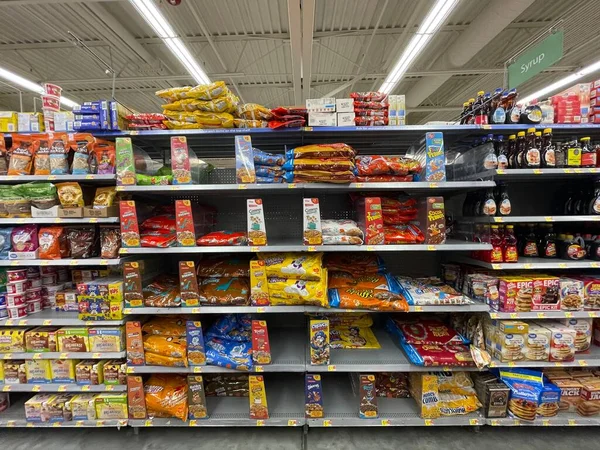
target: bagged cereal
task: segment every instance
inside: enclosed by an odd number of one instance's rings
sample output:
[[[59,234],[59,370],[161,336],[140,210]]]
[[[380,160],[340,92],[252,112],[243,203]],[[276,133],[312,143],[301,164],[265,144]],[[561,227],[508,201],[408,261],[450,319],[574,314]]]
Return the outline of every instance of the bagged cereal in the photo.
[[[163,335],[167,336],[186,337],[186,321],[178,317],[164,316],[165,317],[154,318],[145,323],[142,328],[142,332],[146,334]]]
[[[79,207],[83,207],[84,205],[83,193],[80,186],[78,182],[65,182],[56,184],[59,200],[63,208]]]
[[[174,417],[186,422],[188,414],[188,387],[186,378],[180,375],[170,374],[153,374],[144,384],[145,402],[149,417]]]
[[[116,195],[116,187],[112,186],[107,187],[101,187],[96,189],[95,198],[94,196],[93,206],[95,209],[108,207],[113,206]]]
[[[389,291],[378,289],[360,288],[349,287],[345,288],[334,288],[328,290],[329,302],[330,306],[334,308],[347,309],[362,309],[380,311],[402,311],[407,312],[409,308],[406,298],[401,294],[397,294]]]
[[[187,346],[185,338],[180,338],[171,336],[157,335],[152,334],[143,336],[144,347],[144,351],[174,358],[187,358],[186,353]]]
[[[197,265],[197,274],[199,278],[204,278],[211,277],[215,278],[224,277],[243,277],[248,278],[250,275],[250,264],[248,259],[237,257],[230,257],[212,256],[202,259]]]
[[[187,93],[192,89],[189,85],[184,87],[179,87],[164,89],[156,92],[155,95],[168,101],[173,102],[187,97]]]
[[[247,104],[238,105],[236,113],[237,113],[237,116],[243,119],[256,120],[264,120],[269,121],[273,116],[271,110],[261,105],[254,103],[245,103]]]
[[[258,259],[264,261],[267,277],[276,277],[288,279],[297,279],[319,281],[323,276],[322,262],[323,260],[323,253],[257,253]]]
[[[300,305],[304,304],[324,307],[328,307],[327,292],[327,275],[324,269],[322,279],[318,281],[312,281],[296,279],[290,279],[275,277],[269,277],[267,280],[267,287],[271,305],[275,306],[282,305]]]
[[[219,305],[244,305],[248,304],[249,298],[249,286],[247,281],[242,278],[204,278],[199,286],[200,292],[200,302],[204,304]]]

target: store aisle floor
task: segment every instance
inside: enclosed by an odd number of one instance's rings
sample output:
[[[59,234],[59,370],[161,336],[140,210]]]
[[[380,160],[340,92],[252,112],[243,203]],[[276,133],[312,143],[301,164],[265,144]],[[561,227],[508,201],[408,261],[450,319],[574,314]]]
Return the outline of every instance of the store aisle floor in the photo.
[[[0,437],[3,448],[14,450],[105,450],[125,448],[129,450],[168,450],[217,449],[237,450],[248,449],[301,450],[301,430],[293,429],[206,428],[202,429],[173,428],[169,429],[142,429],[137,437],[130,428],[121,431],[104,429],[98,430],[51,429],[1,430]],[[597,449],[597,428],[482,428],[478,434],[469,428],[420,428],[385,429],[380,428],[326,429],[311,429],[308,436],[307,450],[358,450],[368,448],[414,450],[436,450],[442,448],[446,450],[504,450],[508,448],[522,448],[525,444],[528,450],[548,450],[570,448],[581,450]]]

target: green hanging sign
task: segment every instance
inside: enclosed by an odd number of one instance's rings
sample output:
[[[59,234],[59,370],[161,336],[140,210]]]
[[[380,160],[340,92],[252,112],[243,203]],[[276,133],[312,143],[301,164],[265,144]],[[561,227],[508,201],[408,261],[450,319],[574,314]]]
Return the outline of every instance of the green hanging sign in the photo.
[[[514,63],[508,66],[508,83],[510,89],[515,88],[554,64],[562,58],[563,54],[564,31],[560,30],[552,34],[536,45],[527,50],[517,58]]]

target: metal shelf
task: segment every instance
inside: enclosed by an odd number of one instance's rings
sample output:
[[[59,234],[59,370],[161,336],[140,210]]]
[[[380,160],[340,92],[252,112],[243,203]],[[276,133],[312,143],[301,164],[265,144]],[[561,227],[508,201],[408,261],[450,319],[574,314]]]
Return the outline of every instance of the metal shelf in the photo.
[[[489,179],[499,179],[503,181],[511,180],[516,181],[531,181],[535,180],[539,181],[541,179],[545,180],[561,178],[582,177],[587,177],[600,175],[600,168],[541,168],[537,169],[500,169],[490,170],[463,177],[466,180]]]
[[[446,244],[436,245],[415,244],[397,245],[333,245],[307,246],[300,244],[277,244],[258,247],[259,246],[235,246],[177,247],[163,248],[121,248],[120,254],[151,254],[155,255],[166,254],[222,253],[243,253],[266,252],[321,252],[325,251],[334,252],[347,252],[366,251],[389,252],[412,251],[461,251],[484,250],[491,250],[491,244],[483,243],[477,243],[455,240],[449,240]]]
[[[100,223],[98,224],[107,223],[119,223],[120,219],[116,217],[98,218],[94,217],[78,218],[64,218],[52,217],[50,218],[0,218],[0,225],[30,224],[91,224]]]
[[[489,314],[492,319],[517,319],[521,320],[534,319],[553,319],[576,318],[595,318],[600,317],[600,311],[532,311],[530,312],[515,312],[511,313],[505,312],[490,312]]]
[[[269,330],[269,337],[271,348],[272,363],[267,365],[254,365],[251,372],[255,373],[268,372],[305,372],[306,368],[305,359],[305,349],[308,338],[304,328],[276,328]],[[241,371],[212,365],[203,365],[205,366],[183,367],[141,366],[128,366],[127,373],[237,373],[249,373]]]
[[[600,426],[600,417],[585,417],[576,413],[560,412],[557,416],[549,418],[538,418],[531,422],[510,417],[495,419],[489,418],[485,420],[486,425],[495,426]]]
[[[78,312],[63,312],[46,309],[38,313],[32,314],[23,319],[4,319],[0,320],[0,327],[7,326],[48,326],[52,325],[61,326],[119,326],[124,324],[125,320],[87,321],[78,319]]]
[[[301,313],[306,311],[306,306],[240,306],[202,306],[200,307],[161,308],[152,307],[130,308],[124,309],[124,314],[129,315],[139,315],[176,314],[216,314],[239,313]]]
[[[44,353],[14,352],[12,353],[6,353],[0,354],[0,359],[7,360],[23,360],[42,359],[46,360],[55,359],[53,360],[62,359],[116,359],[125,358],[127,352],[106,352],[102,353],[96,352],[46,352]]]
[[[127,385],[81,385],[73,384],[49,383],[47,384],[0,384],[0,392],[31,392],[35,393],[42,392],[88,392],[92,393],[109,392],[127,392]]]
[[[569,260],[519,257],[518,263],[489,263],[471,258],[458,255],[451,258],[455,261],[495,270],[511,270],[534,269],[577,269],[600,268],[600,262],[588,260],[573,261]]]
[[[304,416],[304,398],[303,377],[291,377],[282,379],[266,378],[265,382],[269,419],[259,420],[249,418],[249,397],[206,397],[208,415],[206,419],[183,421],[176,419],[162,419],[158,418],[137,420],[129,420],[129,425],[133,427],[199,427],[203,426],[210,427],[218,427],[241,426],[247,427],[262,426],[276,426],[280,427],[297,426],[302,426],[306,424],[306,420]]]
[[[533,361],[528,361],[528,360],[503,363],[494,358],[489,368],[525,367],[533,368],[554,367],[600,367],[600,347],[592,345],[589,354],[575,354],[575,360],[570,362]]]
[[[460,221],[480,223],[532,223],[555,222],[579,222],[600,221],[600,215],[590,215],[568,216],[509,216],[487,217],[463,217],[459,219]]]
[[[476,426],[485,424],[485,419],[477,413],[461,416],[453,416],[436,419],[423,419],[419,415],[416,403],[412,398],[396,399],[377,397],[378,409],[378,418],[368,419],[359,418],[359,398],[353,391],[349,377],[336,375],[322,377],[324,418],[315,419],[307,419],[307,424],[311,427],[354,427],[407,426]]]
[[[409,312],[412,313],[417,312],[417,313],[456,312],[489,312],[489,306],[480,302],[474,302],[473,304],[461,305],[443,305],[409,306]],[[334,313],[349,313],[353,312],[368,313],[388,313],[391,311],[374,311],[362,309],[349,309],[325,308],[314,306],[305,306],[304,312],[311,313],[329,314]]]
[[[100,266],[119,265],[124,260],[120,258],[112,259],[91,258],[85,259],[69,259],[45,260],[36,259],[32,260],[0,260],[0,266]]]
[[[116,175],[112,174],[106,175],[89,174],[87,175],[18,175],[20,176],[12,175],[4,175],[0,176],[0,183],[18,183],[36,181],[52,181],[61,182],[66,181],[89,182],[108,182],[116,180]]]

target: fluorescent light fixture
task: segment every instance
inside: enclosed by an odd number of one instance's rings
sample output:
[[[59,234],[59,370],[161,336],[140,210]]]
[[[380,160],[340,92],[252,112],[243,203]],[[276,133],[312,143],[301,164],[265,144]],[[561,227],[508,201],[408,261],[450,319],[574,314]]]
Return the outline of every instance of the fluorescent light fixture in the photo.
[[[457,5],[460,0],[437,0],[429,12],[415,34],[391,71],[388,75],[379,89],[380,92],[391,93],[397,85],[412,63],[421,52],[449,15]]]
[[[144,19],[148,23],[176,57],[192,76],[197,83],[202,84],[206,84],[210,83],[210,79],[175,32],[153,0],[130,0],[130,2]]]
[[[526,104],[533,100],[543,96],[570,84],[587,75],[600,70],[600,61],[596,62],[583,68],[577,72],[561,79],[545,87],[518,101],[518,103]]]
[[[41,85],[34,82],[5,69],[0,68],[0,77],[8,81],[9,83],[17,85],[30,91],[36,92],[40,94],[44,94],[45,93],[44,89]],[[78,105],[78,103],[69,99],[65,97],[61,96],[60,100],[61,104],[66,106],[72,108]]]

